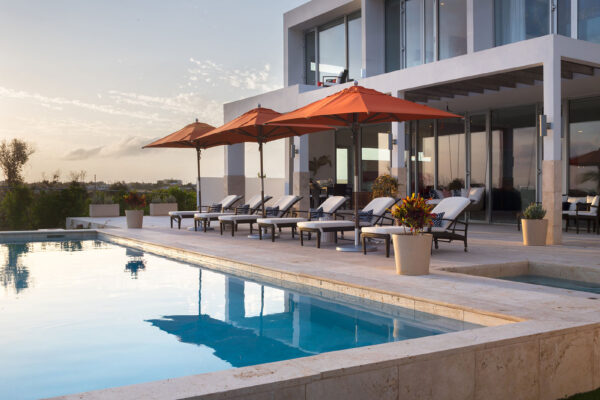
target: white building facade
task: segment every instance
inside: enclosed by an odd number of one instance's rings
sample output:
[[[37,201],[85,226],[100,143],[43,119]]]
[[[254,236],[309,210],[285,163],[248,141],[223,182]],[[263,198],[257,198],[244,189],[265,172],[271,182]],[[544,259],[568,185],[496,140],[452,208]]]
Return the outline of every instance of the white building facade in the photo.
[[[456,188],[485,187],[485,197],[480,211],[471,213],[471,220],[495,223],[515,223],[517,215],[531,202],[542,201],[550,219],[549,243],[561,243],[562,195],[597,194],[600,186],[600,0],[313,0],[284,14],[284,88],[224,105],[225,122],[258,105],[287,112],[329,95],[353,83],[327,87],[319,85],[326,78],[347,69],[349,77],[364,86],[410,100],[463,115],[464,119],[382,124],[364,128],[361,137],[359,192],[366,194],[377,176],[390,173],[399,180],[400,194],[416,192],[427,195],[433,190],[447,191]],[[289,192],[304,196],[303,210],[308,207],[310,177],[317,180],[334,192],[349,192],[352,188],[350,146],[350,133],[342,129],[272,142],[265,146],[266,166],[266,192],[275,197]],[[228,146],[224,151],[224,187],[205,188],[217,197],[223,193],[243,193],[248,197],[258,193],[258,157],[257,144]]]

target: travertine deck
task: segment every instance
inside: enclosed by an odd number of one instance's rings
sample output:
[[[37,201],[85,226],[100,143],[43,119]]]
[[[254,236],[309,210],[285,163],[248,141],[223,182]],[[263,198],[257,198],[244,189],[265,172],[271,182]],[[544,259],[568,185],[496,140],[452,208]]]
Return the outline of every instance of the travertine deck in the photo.
[[[524,247],[515,227],[479,225],[470,225],[469,253],[463,252],[462,243],[442,244],[432,254],[432,272],[429,276],[411,277],[395,275],[394,258],[385,258],[383,251],[368,254],[336,252],[332,243],[316,250],[313,241],[301,248],[298,240],[292,240],[287,229],[275,243],[247,238],[247,231],[240,230],[233,239],[229,232],[220,237],[218,230],[205,233],[189,231],[191,220],[185,220],[181,230],[168,228],[168,218],[145,218],[144,230],[126,230],[123,219],[114,219],[108,222],[82,218],[75,221],[85,227],[111,226],[98,230],[116,239],[161,246],[174,255],[187,251],[206,256],[207,263],[240,264],[239,268],[287,279],[362,296],[369,290],[373,297],[393,295],[419,309],[456,318],[465,318],[491,326],[486,328],[333,353],[272,364],[90,393],[81,398],[133,397],[153,394],[152,398],[171,398],[201,396],[205,398],[271,398],[279,396],[294,398],[363,398],[367,397],[413,399],[465,398],[472,399],[533,398],[553,399],[600,387],[600,301],[590,294],[446,272],[441,268],[527,262],[600,268],[600,236],[568,233],[562,246]],[[494,320],[486,321],[486,312],[491,316],[506,316],[521,322],[499,326]],[[357,387],[361,382],[376,382],[364,390]]]

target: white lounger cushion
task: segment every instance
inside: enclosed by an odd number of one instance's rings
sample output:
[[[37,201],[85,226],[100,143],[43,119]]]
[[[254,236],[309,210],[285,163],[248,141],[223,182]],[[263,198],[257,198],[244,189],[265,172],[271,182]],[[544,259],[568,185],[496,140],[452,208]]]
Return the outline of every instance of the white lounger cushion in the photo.
[[[445,228],[464,211],[466,207],[470,204],[470,200],[468,198],[458,197],[449,197],[442,200],[432,211],[432,213],[437,214],[444,212],[443,220],[440,228]]]
[[[169,216],[194,216],[199,211],[170,211],[169,214]]]
[[[323,212],[327,214],[330,214],[337,210],[340,207],[346,202],[346,197],[342,196],[331,196],[326,199],[318,208],[322,208]]]
[[[194,218],[197,219],[201,219],[218,218],[219,216],[232,215],[234,214],[231,212],[223,213],[219,213],[215,212],[213,213],[198,213],[194,214]]]
[[[255,195],[248,200],[245,204],[248,204],[250,209],[252,210],[257,208],[260,206],[261,202],[261,195],[259,194],[257,195]],[[264,197],[267,198],[267,196]]]
[[[236,195],[229,195],[224,198],[223,198],[219,204],[221,204],[222,208],[228,208],[232,206],[232,204],[240,198],[240,196]]]
[[[291,195],[285,195],[278,199],[272,206],[273,207],[279,207],[279,211],[278,216],[281,216],[284,212],[288,210],[293,203],[295,202],[298,197],[299,196]]]
[[[354,227],[355,225],[354,221],[346,220],[331,220],[327,221],[309,221],[296,223],[299,228],[314,229],[322,230],[328,228],[332,228],[336,227],[343,228],[350,227]],[[359,226],[371,226],[370,222],[361,222]]]
[[[379,197],[372,200],[363,208],[362,212],[367,212],[373,209],[373,215],[374,215],[372,223],[377,220],[381,216],[385,214],[385,212],[397,201],[391,197]]]
[[[394,204],[396,200],[390,197],[380,197],[372,200],[365,207],[362,211],[366,211],[373,210],[373,217],[371,221],[361,221],[359,226],[371,226]],[[310,221],[298,223],[298,228],[317,229],[321,230],[324,228],[329,228],[338,227],[342,228],[351,226],[355,226],[354,221],[346,220],[331,220],[327,221]]]
[[[280,223],[282,224],[295,223],[307,221],[307,219],[305,218],[259,218],[256,223],[262,224],[260,223],[267,224],[273,224],[276,226]]]
[[[232,215],[234,214],[230,215],[226,215],[220,216],[218,217],[219,221],[229,221],[248,220],[255,220],[259,218],[259,215],[254,215],[244,214]]]
[[[365,227],[361,229],[362,232],[367,233],[387,234],[391,235],[396,234],[410,234],[410,228],[406,228],[402,226],[375,226],[371,227]],[[433,227],[425,233],[430,232],[441,232],[445,231],[445,228],[437,227]]]

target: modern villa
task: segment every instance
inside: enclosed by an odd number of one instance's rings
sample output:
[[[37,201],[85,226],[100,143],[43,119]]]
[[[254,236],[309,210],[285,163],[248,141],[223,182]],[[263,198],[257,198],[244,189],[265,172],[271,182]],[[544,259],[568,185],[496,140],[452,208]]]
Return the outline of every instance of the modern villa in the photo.
[[[362,128],[359,192],[367,192],[377,176],[388,173],[399,179],[400,194],[416,192],[429,196],[433,190],[482,187],[486,190],[478,210],[471,212],[470,220],[491,223],[516,223],[516,216],[532,202],[542,201],[550,219],[549,243],[561,243],[561,195],[583,196],[598,193],[600,153],[600,2],[589,0],[313,0],[284,14],[284,88],[223,105],[226,122],[259,105],[286,113],[354,84],[326,85],[347,69],[347,78],[376,90],[464,116],[464,119],[383,124]],[[266,144],[266,191],[272,195],[294,194],[309,198],[309,177],[341,194],[353,187],[349,130],[340,129]],[[205,180],[205,193],[214,193],[215,199],[229,193],[245,193],[248,197],[258,193],[258,154],[255,144],[241,144],[223,148],[223,178]]]

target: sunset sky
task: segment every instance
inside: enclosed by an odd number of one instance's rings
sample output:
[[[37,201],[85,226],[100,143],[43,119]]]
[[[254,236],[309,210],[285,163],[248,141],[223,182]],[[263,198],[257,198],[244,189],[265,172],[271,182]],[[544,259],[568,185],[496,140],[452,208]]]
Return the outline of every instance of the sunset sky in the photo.
[[[27,181],[36,181],[59,170],[65,180],[71,171],[86,171],[88,181],[96,175],[98,180],[154,181],[158,179],[173,178],[193,181],[195,173],[193,150],[141,150],[142,145],[181,128],[195,119],[215,125],[223,123],[222,104],[281,87],[283,83],[283,13],[307,0],[118,0],[89,1],[71,0],[0,0],[0,139],[22,138],[34,145],[36,151],[26,169]],[[202,166],[206,175],[211,176],[210,152]]]

